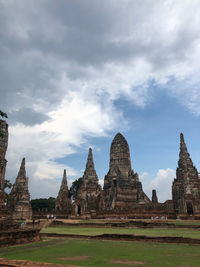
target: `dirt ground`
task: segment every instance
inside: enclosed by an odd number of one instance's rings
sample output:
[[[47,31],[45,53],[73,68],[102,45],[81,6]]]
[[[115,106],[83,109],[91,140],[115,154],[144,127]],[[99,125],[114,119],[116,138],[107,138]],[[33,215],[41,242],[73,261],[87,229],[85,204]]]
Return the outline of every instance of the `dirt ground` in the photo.
[[[31,261],[19,260],[11,260],[0,258],[0,266],[3,267],[64,267],[62,266],[71,267],[79,267],[81,266],[69,265],[57,264],[47,263],[35,262]]]

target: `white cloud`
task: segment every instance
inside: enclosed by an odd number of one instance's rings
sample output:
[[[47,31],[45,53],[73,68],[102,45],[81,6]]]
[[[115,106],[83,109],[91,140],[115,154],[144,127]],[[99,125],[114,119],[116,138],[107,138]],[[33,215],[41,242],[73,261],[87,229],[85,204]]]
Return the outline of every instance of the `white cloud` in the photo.
[[[169,168],[165,169],[159,169],[156,175],[157,176],[152,179],[150,179],[150,174],[146,172],[143,173],[140,177],[140,179],[143,185],[143,189],[144,191],[150,198],[151,199],[153,189],[156,189],[157,193],[158,200],[159,202],[163,202],[169,199],[172,199],[171,191],[172,189],[172,183],[176,175],[175,171],[172,169]]]
[[[69,176],[77,177],[80,176],[81,172],[73,169],[68,166],[56,163],[52,159],[66,156],[76,152],[76,148],[82,146],[86,141],[85,137],[92,136],[99,136],[106,135],[106,132],[114,126],[115,121],[113,116],[108,114],[115,111],[109,106],[103,110],[99,103],[91,101],[87,103],[87,99],[76,92],[75,93],[71,92],[63,101],[56,112],[49,113],[51,119],[39,125],[31,126],[26,126],[22,124],[17,124],[13,126],[9,127],[9,147],[7,155],[8,162],[7,177],[16,177],[16,174],[19,167],[19,160],[26,155],[27,163],[27,175],[37,183],[42,179],[50,180],[61,176],[62,171],[65,167]],[[31,187],[31,191],[35,196],[34,186]],[[121,114],[116,111],[115,113],[120,118]],[[57,187],[54,187],[54,196],[56,193]]]
[[[200,63],[198,59],[200,55],[200,33],[199,29],[200,19],[200,5],[199,0],[183,1],[168,0],[162,1],[139,0],[118,2],[113,0],[89,1],[60,1],[56,3],[50,0],[41,2],[20,0],[20,1],[7,0],[0,3],[0,23],[5,26],[0,29],[1,42],[0,46],[1,60],[0,64],[1,94],[0,104],[2,109],[9,113],[11,118],[14,112],[29,110],[24,116],[24,125],[18,123],[10,127],[9,149],[7,154],[8,162],[7,177],[15,177],[22,157],[27,156],[29,174],[33,180],[44,178],[49,181],[54,176],[58,177],[59,169],[65,167],[69,169],[69,175],[75,175],[80,170],[74,170],[67,166],[55,164],[53,159],[65,156],[76,152],[76,148],[86,143],[88,137],[97,137],[106,136],[112,129],[126,127],[127,123],[123,117],[123,112],[115,106],[115,101],[123,98],[142,109],[151,102],[151,82],[156,83],[161,90],[165,90],[196,115],[200,115],[200,96],[199,83]],[[164,185],[165,177],[172,175],[169,170],[164,174],[159,172],[153,181]],[[38,118],[33,121],[33,116],[37,113]],[[30,120],[29,124],[25,123]]]
[[[103,190],[104,183],[104,179],[99,179],[99,183],[101,186]]]
[[[139,177],[141,182],[143,183],[144,182],[145,184],[147,177],[148,179],[149,173],[147,172],[143,172]]]

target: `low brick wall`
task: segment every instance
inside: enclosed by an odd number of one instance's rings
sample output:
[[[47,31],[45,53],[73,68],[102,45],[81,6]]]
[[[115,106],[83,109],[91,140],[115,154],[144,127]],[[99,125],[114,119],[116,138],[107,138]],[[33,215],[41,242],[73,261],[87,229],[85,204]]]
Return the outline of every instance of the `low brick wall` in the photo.
[[[27,243],[41,240],[39,234],[40,228],[34,228],[36,229],[30,228],[26,228],[28,229],[15,229],[8,231],[0,231],[0,247],[8,246],[13,245]]]
[[[158,236],[151,236],[139,235],[119,234],[105,234],[93,236],[86,235],[70,234],[64,234],[46,233],[41,233],[41,237],[51,237],[64,238],[75,239],[104,240],[132,241],[152,242],[165,243],[173,243],[192,244],[196,244],[200,245],[200,239],[196,239],[183,237],[178,237],[166,236],[162,237]]]
[[[184,225],[165,222],[157,222],[151,221],[153,222],[137,221],[117,222],[105,222],[99,223],[95,222],[91,223],[90,222],[86,223],[87,222],[79,223],[65,223],[62,221],[58,220],[51,222],[51,226],[67,226],[86,227],[94,227],[99,228],[106,227],[110,228],[111,227],[119,227],[126,228],[124,227],[143,228],[175,228],[196,229],[200,229],[200,225]]]

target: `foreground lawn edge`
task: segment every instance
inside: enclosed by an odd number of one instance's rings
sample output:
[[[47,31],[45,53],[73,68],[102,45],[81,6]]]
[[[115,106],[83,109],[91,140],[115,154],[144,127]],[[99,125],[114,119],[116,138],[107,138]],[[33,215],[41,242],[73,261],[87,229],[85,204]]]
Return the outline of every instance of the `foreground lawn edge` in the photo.
[[[0,249],[0,257],[9,259],[26,260],[38,262],[47,262],[57,264],[66,264],[84,266],[93,266],[97,267],[102,266],[121,266],[121,263],[132,263],[131,267],[141,263],[145,266],[160,266],[164,267],[171,266],[169,267],[186,266],[199,266],[200,259],[199,246],[180,244],[162,244],[154,243],[132,242],[123,242],[117,241],[113,242],[109,241],[91,240],[70,240],[59,238],[48,238],[44,241],[25,245],[21,245]]]

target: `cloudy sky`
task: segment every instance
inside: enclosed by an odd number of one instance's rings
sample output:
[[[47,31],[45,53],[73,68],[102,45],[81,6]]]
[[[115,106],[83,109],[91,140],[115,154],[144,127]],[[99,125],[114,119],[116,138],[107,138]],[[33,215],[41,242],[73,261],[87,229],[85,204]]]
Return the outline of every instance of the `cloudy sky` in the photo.
[[[183,132],[194,163],[199,170],[200,142],[199,143],[200,116],[200,0],[94,0],[55,1],[51,0],[0,0],[0,109],[9,115],[9,145],[7,153],[8,163],[6,177],[13,182],[16,177],[22,157],[26,157],[31,198],[56,196],[60,185],[63,169],[67,169],[69,185],[75,179],[81,176],[85,167],[88,150],[92,146],[97,174],[102,185],[104,176],[108,170],[110,144],[115,134],[120,131],[126,138],[130,146],[133,171],[139,173],[145,192],[151,197],[151,189],[157,189],[159,200],[163,201],[171,198],[171,184],[176,171],[179,149],[179,133]]]

